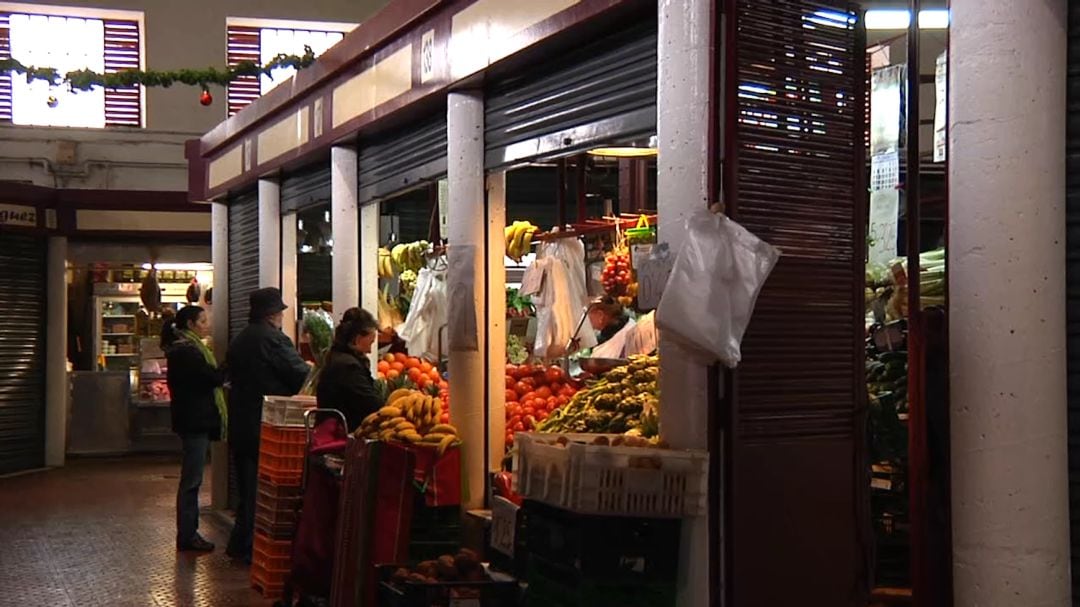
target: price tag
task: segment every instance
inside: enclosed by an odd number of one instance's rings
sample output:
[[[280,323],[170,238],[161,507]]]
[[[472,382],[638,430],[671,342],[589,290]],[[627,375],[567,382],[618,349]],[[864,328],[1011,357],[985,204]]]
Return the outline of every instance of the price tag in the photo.
[[[637,271],[637,277],[639,286],[638,297],[638,308],[645,310],[654,309],[658,306],[674,264],[675,256],[670,252],[667,242],[656,245],[649,256],[643,259]]]
[[[518,509],[516,505],[502,497],[495,496],[492,501],[491,547],[495,550],[510,557],[514,556],[516,521]]]

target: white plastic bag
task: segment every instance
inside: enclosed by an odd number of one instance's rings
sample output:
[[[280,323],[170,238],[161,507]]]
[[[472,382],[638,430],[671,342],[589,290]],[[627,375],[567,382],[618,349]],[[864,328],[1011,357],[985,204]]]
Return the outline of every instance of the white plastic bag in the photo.
[[[703,209],[686,219],[686,237],[677,257],[657,310],[656,321],[661,330],[678,341],[714,356],[727,367],[735,368],[741,359],[741,340],[749,323],[760,290],[779,258],[779,251],[725,216],[713,214]]]
[[[439,332],[447,323],[448,306],[445,273],[424,268],[418,273],[417,283],[410,309],[405,321],[398,331],[399,336],[405,341],[408,351],[415,356],[437,357],[440,353],[438,339]]]

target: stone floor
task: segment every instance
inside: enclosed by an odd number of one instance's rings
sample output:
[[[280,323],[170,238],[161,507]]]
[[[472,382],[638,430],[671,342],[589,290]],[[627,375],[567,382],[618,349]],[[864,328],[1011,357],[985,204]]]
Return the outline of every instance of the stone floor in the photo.
[[[247,568],[226,557],[223,549],[228,531],[222,519],[204,514],[199,531],[219,548],[208,556],[175,552],[175,495],[180,465],[172,458],[142,458],[70,461],[66,468],[0,479],[0,607],[124,607],[223,606],[264,607],[272,604],[250,588]],[[209,502],[207,477],[202,503]]]

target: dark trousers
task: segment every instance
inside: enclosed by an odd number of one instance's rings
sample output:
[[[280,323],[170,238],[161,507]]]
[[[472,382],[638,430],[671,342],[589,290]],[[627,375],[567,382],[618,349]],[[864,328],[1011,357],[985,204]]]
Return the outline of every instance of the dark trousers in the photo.
[[[182,465],[177,496],[177,545],[186,546],[196,537],[199,524],[199,494],[204,472],[210,440],[207,434],[182,434]]]
[[[238,494],[238,501],[235,514],[235,522],[229,542],[228,551],[231,556],[250,558],[252,551],[254,528],[255,505],[257,490],[258,458],[258,450],[244,450],[233,450]]]

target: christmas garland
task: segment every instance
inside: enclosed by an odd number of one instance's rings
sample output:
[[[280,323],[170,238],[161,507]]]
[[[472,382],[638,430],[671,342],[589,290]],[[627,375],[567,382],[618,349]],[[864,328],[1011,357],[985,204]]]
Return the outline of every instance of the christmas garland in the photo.
[[[239,77],[269,75],[274,69],[283,68],[303,69],[311,65],[317,58],[311,47],[305,46],[303,56],[280,54],[264,66],[246,60],[226,69],[209,68],[201,70],[189,69],[159,71],[155,70],[123,70],[112,73],[101,74],[90,70],[76,70],[68,72],[62,76],[55,68],[27,66],[15,59],[0,59],[0,73],[9,72],[25,76],[28,82],[36,80],[49,82],[53,86],[67,85],[71,91],[90,91],[94,86],[113,89],[138,85],[149,87],[169,87],[176,83],[202,87],[205,92],[210,84],[225,86]]]

